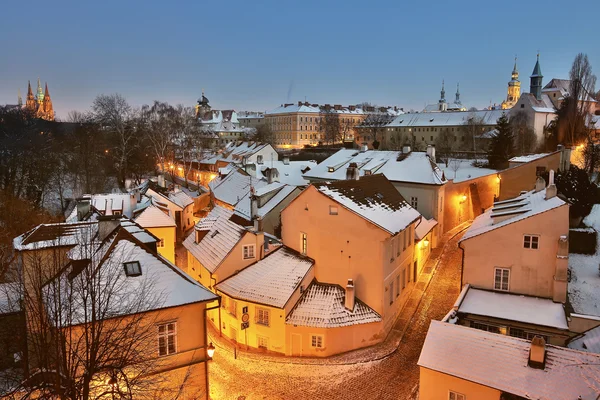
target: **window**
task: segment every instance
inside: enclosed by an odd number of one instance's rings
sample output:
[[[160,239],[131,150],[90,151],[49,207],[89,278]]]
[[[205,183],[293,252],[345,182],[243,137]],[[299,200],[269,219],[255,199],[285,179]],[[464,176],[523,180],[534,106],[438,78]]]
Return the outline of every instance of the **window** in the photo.
[[[258,336],[257,334],[257,346],[259,349],[263,349],[267,350],[268,348],[268,340],[266,337]]]
[[[533,235],[524,235],[524,248],[537,250],[539,247],[539,236]]]
[[[164,247],[164,239],[162,238],[161,237],[157,243],[157,247],[161,248]]]
[[[139,261],[133,261],[131,262],[127,262],[123,263],[125,270],[125,275],[131,277],[142,275],[141,268]]]
[[[312,335],[311,338],[311,347],[316,348],[322,348],[323,346],[323,336],[321,335]]]
[[[268,326],[269,326],[269,310],[260,308],[256,308],[256,323],[261,325]]]
[[[235,300],[231,299],[227,308],[228,311],[232,316],[237,317],[237,303]]]
[[[411,206],[416,209],[417,209],[418,205],[418,197],[411,197]]]
[[[536,177],[542,176],[546,171],[546,167],[542,166],[537,166],[536,169]]]
[[[513,327],[509,328],[509,334],[510,336],[529,340],[532,340],[534,336],[542,336],[547,342],[547,337],[531,332],[525,331],[521,329],[517,328],[511,328]]]
[[[390,305],[393,304],[394,298],[394,284],[393,280],[390,284],[389,289],[389,303]]]
[[[509,269],[499,268],[495,268],[494,285],[494,290],[508,291],[509,289],[509,279],[510,271]]]
[[[499,334],[502,332],[501,331],[500,327],[492,325],[485,324],[471,321],[470,324],[471,328],[477,329],[493,333]]]
[[[457,392],[451,391],[449,391],[449,395],[448,399],[451,400],[466,400],[466,396]]]
[[[176,353],[176,325],[175,321],[170,323],[158,325],[158,342],[159,356],[165,356]]]
[[[253,245],[244,245],[243,248],[243,259],[251,259],[255,258],[255,245],[251,244]]]
[[[336,206],[329,206],[329,214],[332,215],[338,215],[338,207]]]
[[[403,290],[406,286],[406,268],[402,270],[402,279],[401,277],[402,283],[402,288]]]
[[[521,104],[520,107],[523,108],[524,108],[524,104]]]
[[[400,276],[398,276],[400,275],[396,276],[396,296],[397,298],[400,294]]]
[[[303,255],[307,255],[307,234],[305,233],[301,233],[301,252]]]

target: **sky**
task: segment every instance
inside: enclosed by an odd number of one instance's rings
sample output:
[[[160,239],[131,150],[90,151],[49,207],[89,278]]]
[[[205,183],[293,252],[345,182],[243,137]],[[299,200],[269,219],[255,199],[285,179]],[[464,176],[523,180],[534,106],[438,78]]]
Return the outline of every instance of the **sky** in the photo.
[[[577,52],[587,53],[595,72],[600,76],[600,49],[597,17],[600,13],[600,1],[584,0],[573,3],[550,0],[529,0],[520,2],[428,1],[268,1],[117,1],[7,1],[2,4],[0,15],[0,104],[16,104],[18,89],[25,98],[29,79],[35,87],[38,77],[47,82],[57,116],[65,120],[70,110],[87,111],[98,94],[120,93],[135,107],[158,100],[193,106],[204,89],[212,107],[218,109],[267,111],[287,102],[303,101],[349,105],[366,101],[379,105],[396,105],[405,109],[422,110],[425,104],[438,102],[442,79],[446,81],[446,99],[453,99],[459,81],[462,104],[479,108],[503,101],[516,54],[524,92],[529,91],[529,78],[539,50],[544,84],[552,78],[567,78],[570,66]]]

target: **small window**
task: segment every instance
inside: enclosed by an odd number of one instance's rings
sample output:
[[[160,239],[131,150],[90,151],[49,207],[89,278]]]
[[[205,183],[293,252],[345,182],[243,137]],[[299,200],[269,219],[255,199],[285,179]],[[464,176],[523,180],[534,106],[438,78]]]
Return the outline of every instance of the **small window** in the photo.
[[[263,164],[263,156],[261,155],[257,155],[257,163],[259,164]]]
[[[510,271],[509,269],[499,268],[495,268],[494,285],[494,290],[508,291],[509,289],[509,281]]]
[[[303,255],[307,255],[307,234],[305,233],[301,233],[301,252]]]
[[[161,237],[157,243],[157,247],[161,248],[164,247],[164,239],[162,238]]]
[[[466,396],[457,392],[451,391],[449,391],[449,395],[448,399],[451,400],[466,400]]]
[[[329,209],[329,214],[332,215],[338,215],[338,207],[336,206],[331,206],[330,204]]]
[[[521,103],[520,108],[524,108],[524,104],[522,104]]]
[[[402,270],[402,279],[401,277],[402,283],[402,288],[403,290],[406,286],[406,268]]]
[[[258,336],[257,334],[257,347],[260,349],[268,350],[268,338],[262,336]]]
[[[400,277],[398,274],[396,277],[396,297],[399,297],[400,293]]]
[[[122,215],[121,214],[121,211],[113,211],[113,215],[118,216]]]
[[[546,171],[546,167],[542,166],[537,166],[536,169],[536,177],[542,176],[544,175]]]
[[[246,259],[251,259],[255,258],[255,245],[251,244],[253,245],[244,245],[243,248],[243,258]]]
[[[165,356],[173,354],[177,352],[176,345],[176,322],[158,325],[158,346],[159,356]]]
[[[393,280],[390,284],[389,289],[389,304],[392,305],[394,300],[394,283]]]
[[[418,205],[418,197],[411,197],[411,206],[415,209],[417,209]]]
[[[312,335],[311,338],[311,347],[316,348],[322,348],[323,346],[323,336],[321,335]]]
[[[132,277],[142,275],[141,266],[139,262],[140,261],[134,261],[130,262],[127,262],[123,263],[125,271],[126,276]]]
[[[529,249],[537,250],[539,247],[539,236],[535,235],[524,235],[524,248]]]
[[[256,323],[261,325],[268,326],[269,326],[270,315],[269,314],[269,310],[260,308],[256,308]]]

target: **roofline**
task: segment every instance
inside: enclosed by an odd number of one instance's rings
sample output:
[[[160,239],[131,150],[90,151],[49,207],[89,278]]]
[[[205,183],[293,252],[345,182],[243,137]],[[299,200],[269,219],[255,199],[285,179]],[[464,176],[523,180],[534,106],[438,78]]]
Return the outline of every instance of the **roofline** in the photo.
[[[569,206],[569,204],[563,200],[564,203],[556,207],[551,208],[546,210],[515,221],[513,221],[509,223],[477,234],[466,238],[460,238],[459,243],[469,240],[473,238],[497,229],[500,229],[507,226],[511,225],[515,223],[520,222],[533,217],[541,215],[545,213],[559,208],[565,206]],[[485,214],[480,214],[483,215]]]

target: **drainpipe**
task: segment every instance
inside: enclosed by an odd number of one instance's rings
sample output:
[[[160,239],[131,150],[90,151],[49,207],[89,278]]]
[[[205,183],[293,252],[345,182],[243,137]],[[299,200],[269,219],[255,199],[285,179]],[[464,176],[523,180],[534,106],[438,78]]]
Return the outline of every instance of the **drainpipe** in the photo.
[[[218,322],[219,328],[219,336],[222,337],[222,333],[221,316],[221,309],[219,308],[218,318],[219,324]],[[212,273],[210,273],[210,280],[214,281],[214,284],[212,284],[213,291],[216,295],[216,289],[215,287],[217,283],[216,278],[215,279],[212,275]],[[220,297],[219,299],[219,305],[220,303]]]
[[[463,287],[463,283],[464,265],[464,260],[465,254],[464,249],[461,242],[460,243],[459,241],[458,246],[461,250],[462,254],[461,259],[461,272],[460,285],[459,289]]]
[[[207,351],[208,343],[208,330],[207,326],[208,322],[207,313],[209,311],[218,308],[220,311],[221,297],[219,296],[217,300],[217,305],[212,307],[205,307],[204,312],[204,338],[205,346],[204,344],[205,352],[204,356],[205,362],[205,376],[206,396],[206,400],[210,400],[209,382],[209,378],[208,369],[210,358],[209,360]]]

